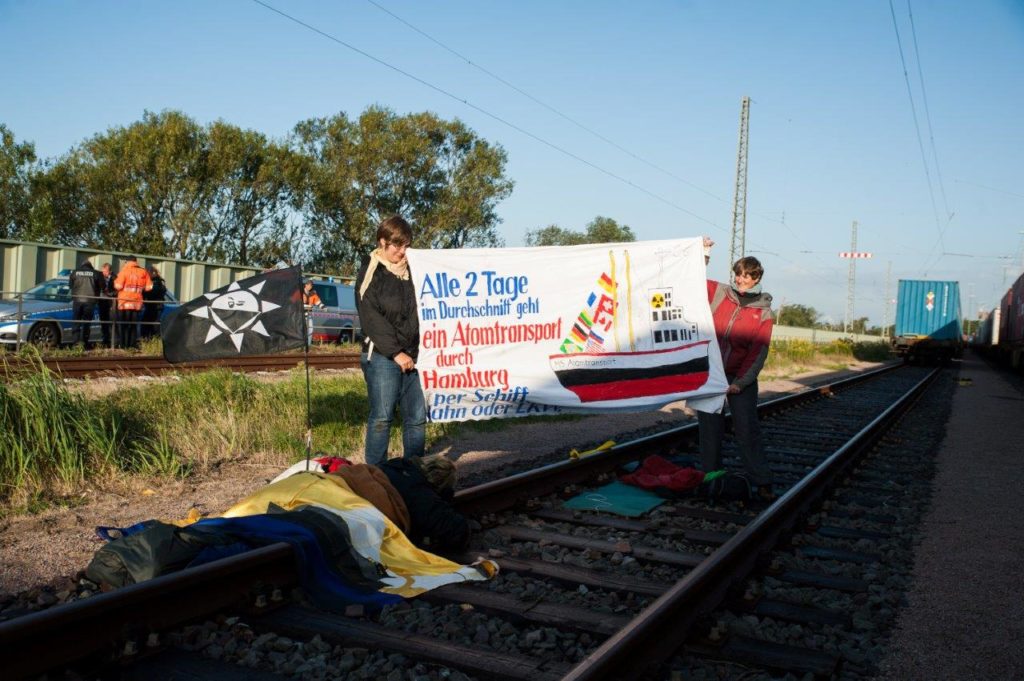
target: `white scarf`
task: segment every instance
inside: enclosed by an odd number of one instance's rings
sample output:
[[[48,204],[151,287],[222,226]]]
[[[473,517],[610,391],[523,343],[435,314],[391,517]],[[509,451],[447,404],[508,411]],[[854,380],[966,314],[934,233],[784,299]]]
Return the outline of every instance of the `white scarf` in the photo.
[[[383,257],[383,249],[379,247],[371,253],[366,273],[359,289],[359,296],[362,298],[369,286],[378,265],[382,265],[390,272],[401,280],[408,280],[410,277],[408,269],[408,260],[404,257],[397,263],[392,263]]]

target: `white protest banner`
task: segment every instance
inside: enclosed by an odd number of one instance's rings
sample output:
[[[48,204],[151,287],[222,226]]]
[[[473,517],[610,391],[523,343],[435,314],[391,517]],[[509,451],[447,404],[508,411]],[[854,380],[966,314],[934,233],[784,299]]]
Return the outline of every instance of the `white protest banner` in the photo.
[[[407,252],[418,301],[421,343],[417,364],[431,422],[441,422],[547,414],[652,410],[681,399],[719,398],[703,402],[719,409],[727,387],[708,302],[702,238],[561,247],[429,250],[411,249]]]

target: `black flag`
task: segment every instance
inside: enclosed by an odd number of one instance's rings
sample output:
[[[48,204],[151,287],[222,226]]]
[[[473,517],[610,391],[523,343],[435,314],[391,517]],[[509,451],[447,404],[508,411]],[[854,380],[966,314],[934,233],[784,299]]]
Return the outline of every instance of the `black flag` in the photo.
[[[170,363],[247,355],[267,354],[304,346],[306,337],[304,327],[300,268],[292,267],[275,270],[234,282],[182,305],[163,325],[162,334],[164,358]]]

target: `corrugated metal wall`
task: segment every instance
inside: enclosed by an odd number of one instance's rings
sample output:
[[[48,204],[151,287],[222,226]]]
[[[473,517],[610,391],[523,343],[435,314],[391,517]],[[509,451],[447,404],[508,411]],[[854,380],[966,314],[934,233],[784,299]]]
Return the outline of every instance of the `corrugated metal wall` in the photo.
[[[938,340],[958,339],[962,334],[962,318],[960,304],[959,284],[955,281],[899,280],[898,287],[895,326],[895,336],[910,335],[926,336]]]
[[[97,270],[104,263],[110,263],[115,271],[119,271],[129,253],[69,247],[58,245],[0,239],[0,291],[6,296],[12,293],[22,292],[45,280],[56,277],[64,269],[73,269],[86,260],[90,261]],[[222,263],[209,263],[137,254],[139,265],[153,264],[165,279],[168,289],[181,301],[187,301],[237,280],[257,274],[259,269]],[[327,275],[309,274],[313,278],[328,279]],[[348,280],[341,277],[334,277],[339,280]]]

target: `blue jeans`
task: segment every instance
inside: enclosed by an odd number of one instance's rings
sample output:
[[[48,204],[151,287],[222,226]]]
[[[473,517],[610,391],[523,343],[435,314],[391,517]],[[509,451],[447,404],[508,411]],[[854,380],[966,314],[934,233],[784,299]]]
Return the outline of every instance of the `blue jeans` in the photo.
[[[403,373],[395,361],[375,351],[370,359],[364,351],[361,355],[361,366],[367,386],[369,413],[365,447],[365,462],[374,465],[386,461],[391,426],[397,405],[402,418],[403,457],[423,456],[425,447],[425,435],[426,413],[424,398],[417,370]]]
[[[758,384],[756,380],[737,394],[726,396],[732,418],[732,425],[739,454],[752,485],[769,485],[772,481],[772,474],[766,462],[757,412]],[[699,437],[702,466],[705,472],[722,469],[722,455],[721,448],[725,427],[725,416],[721,413],[715,414],[698,411]]]

